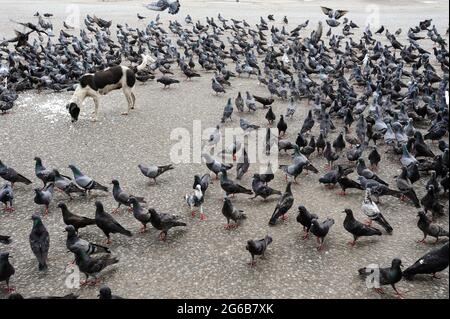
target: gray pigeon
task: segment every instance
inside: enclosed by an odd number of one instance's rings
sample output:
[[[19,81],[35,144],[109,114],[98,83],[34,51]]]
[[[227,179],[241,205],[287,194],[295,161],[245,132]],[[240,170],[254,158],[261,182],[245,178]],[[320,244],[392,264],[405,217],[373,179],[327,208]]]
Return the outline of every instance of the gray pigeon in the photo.
[[[155,165],[146,166],[142,164],[139,164],[138,166],[142,174],[147,177],[151,179],[153,179],[154,183],[156,183],[156,177],[160,176],[160,175],[169,170],[175,169],[174,168],[172,164],[159,166]]]
[[[13,206],[13,201],[14,197],[13,190],[10,184],[5,184],[0,190],[0,202],[2,202],[5,206],[3,210],[9,212],[11,212],[15,210]],[[8,205],[9,202],[9,207]]]
[[[218,173],[222,171],[223,169],[228,170],[232,168],[234,166],[231,164],[225,164],[221,163],[213,158],[212,156],[207,153],[202,153],[202,158],[204,158],[206,163],[207,168],[211,171],[216,175],[216,179],[218,179]]]
[[[69,165],[69,167],[72,171],[76,182],[78,186],[89,192],[92,190],[99,190],[107,192],[108,188],[100,184],[88,176],[84,175],[77,167],[73,165]]]
[[[54,185],[53,183],[49,183],[44,189],[36,188],[34,189],[35,193],[34,202],[39,205],[43,205],[45,206],[45,210],[44,215],[48,215],[49,210],[49,206],[52,200],[53,196]]]
[[[71,248],[77,247],[81,248],[83,251],[89,255],[101,253],[111,253],[111,251],[106,247],[95,244],[81,238],[77,234],[76,229],[71,225],[65,226],[65,230],[67,233],[66,246],[69,251],[74,252]]]
[[[244,219],[246,219],[246,215],[243,212],[243,211],[236,208],[234,206],[228,197],[224,196],[224,203],[222,209],[222,213],[225,217],[227,220],[227,224],[223,227],[225,227],[225,229],[237,228],[239,226],[239,222]],[[230,224],[230,220],[234,220],[235,224]]]

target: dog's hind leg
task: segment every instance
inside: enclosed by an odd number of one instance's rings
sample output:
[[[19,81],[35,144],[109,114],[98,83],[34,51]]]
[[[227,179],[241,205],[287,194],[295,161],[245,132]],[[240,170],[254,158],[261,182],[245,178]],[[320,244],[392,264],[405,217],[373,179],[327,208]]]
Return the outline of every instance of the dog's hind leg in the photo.
[[[135,95],[133,91],[131,91],[132,102],[132,106],[131,109],[134,109],[135,107],[136,98]]]
[[[123,92],[126,98],[128,104],[127,111],[122,113],[122,115],[128,115],[128,114],[132,108],[133,104],[132,98],[131,91],[129,88],[125,88],[124,87]]]

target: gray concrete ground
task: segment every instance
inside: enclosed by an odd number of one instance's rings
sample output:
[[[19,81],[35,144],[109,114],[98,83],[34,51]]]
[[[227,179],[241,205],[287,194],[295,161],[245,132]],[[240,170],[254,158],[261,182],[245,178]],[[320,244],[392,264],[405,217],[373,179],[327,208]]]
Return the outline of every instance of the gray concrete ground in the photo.
[[[137,168],[138,163],[166,164],[170,162],[169,151],[174,142],[168,139],[172,130],[180,126],[192,130],[192,121],[200,118],[204,127],[213,127],[221,116],[227,97],[235,97],[238,91],[248,91],[258,95],[267,95],[266,90],[253,79],[240,78],[232,80],[232,86],[223,97],[214,96],[210,88],[211,73],[201,72],[202,77],[164,90],[154,82],[136,86],[137,108],[126,118],[119,114],[126,106],[122,93],[113,93],[101,99],[100,122],[90,123],[88,114],[93,108],[89,101],[79,122],[72,126],[64,107],[71,93],[30,92],[21,94],[11,115],[0,116],[1,137],[0,142],[0,159],[35,181],[33,186],[40,185],[34,176],[34,156],[40,156],[47,167],[56,167],[68,174],[67,164],[75,163],[87,174],[106,185],[114,178],[118,179],[126,191],[146,198],[149,205],[160,211],[179,213],[189,226],[170,231],[167,243],[158,241],[158,232],[152,228],[145,234],[137,234],[140,224],[124,209],[115,217],[136,235],[131,238],[113,235],[112,251],[120,257],[120,262],[101,275],[116,294],[131,298],[379,298],[377,294],[367,289],[356,273],[359,268],[375,262],[387,266],[394,257],[399,257],[407,267],[435,245],[415,243],[422,234],[416,227],[416,208],[392,198],[383,198],[380,208],[395,229],[392,236],[363,239],[352,249],[345,244],[352,238],[343,228],[343,208],[351,207],[360,221],[364,218],[360,208],[364,193],[350,190],[345,199],[319,185],[318,179],[324,172],[324,159],[313,156],[312,161],[321,173],[301,176],[299,185],[293,186],[295,201],[287,222],[279,222],[274,228],[266,225],[276,203],[276,197],[265,203],[259,199],[251,201],[240,194],[233,200],[236,206],[246,212],[248,218],[238,230],[228,231],[223,229],[225,220],[221,213],[222,195],[219,183],[210,186],[204,207],[208,220],[192,219],[184,202],[184,194],[191,192],[193,175],[207,172],[205,164],[183,164],[159,178],[157,185],[150,185]],[[34,205],[32,186],[19,185],[16,190],[15,213],[0,213],[0,233],[11,235],[15,242],[0,249],[11,253],[16,272],[11,281],[17,291],[26,296],[63,294],[73,292],[84,298],[96,298],[98,286],[72,290],[65,287],[65,265],[73,259],[65,246],[64,224],[57,203],[68,199],[57,192],[48,215],[44,220],[51,236],[51,243],[48,272],[38,273],[36,261],[29,247],[28,238],[31,227],[30,214],[43,209]],[[175,17],[161,14],[162,20],[177,19],[182,21],[188,12],[194,19],[221,14],[226,17],[245,18],[250,22],[258,22],[259,16],[274,13],[278,21],[287,14],[291,28],[309,18],[311,22],[307,32],[323,17],[318,5],[349,8],[349,18],[361,25],[365,23],[367,1],[280,1],[191,1],[182,1],[181,13]],[[393,30],[401,26],[405,30],[422,19],[431,17],[442,33],[448,25],[448,1],[383,1],[379,3],[381,22]],[[53,20],[57,27],[65,16],[66,1],[6,1],[0,0],[0,37],[10,35],[15,25],[8,19],[28,21],[36,11],[55,13]],[[142,27],[144,23],[135,21],[137,11],[153,19],[157,14],[141,7],[140,1],[106,3],[90,1],[77,1],[83,15],[87,13]],[[295,221],[296,207],[302,204],[322,218],[331,217],[337,222],[327,238],[325,251],[318,253],[314,239],[302,240],[301,226]],[[449,298],[448,268],[439,280],[423,277],[413,281],[401,281],[397,286],[409,298]],[[248,267],[249,254],[245,249],[246,240],[264,237],[268,232],[274,239],[264,260],[259,260],[255,268]],[[111,194],[99,194],[88,199],[77,199],[67,204],[73,212],[92,217],[95,211],[94,200],[101,200],[109,212],[116,206]],[[381,147],[382,158],[380,176],[395,186],[393,177],[400,172],[400,162]],[[288,138],[294,140],[309,108],[303,101],[292,120],[288,121]],[[105,239],[99,228],[92,227],[79,231],[83,238],[99,243]],[[255,115],[243,115],[251,121],[265,125],[264,111],[259,110]],[[284,176],[279,171],[271,186],[282,191],[285,187]],[[278,100],[273,104],[276,115],[285,112],[288,103]],[[420,198],[424,195],[425,177],[415,185]],[[243,185],[250,187],[254,165],[242,181]],[[445,215],[438,222],[448,228],[448,203]],[[289,163],[290,155],[281,155],[279,163]],[[392,290],[387,287],[387,295],[380,298],[392,298]],[[237,125],[238,118],[235,114],[233,122],[226,127]]]

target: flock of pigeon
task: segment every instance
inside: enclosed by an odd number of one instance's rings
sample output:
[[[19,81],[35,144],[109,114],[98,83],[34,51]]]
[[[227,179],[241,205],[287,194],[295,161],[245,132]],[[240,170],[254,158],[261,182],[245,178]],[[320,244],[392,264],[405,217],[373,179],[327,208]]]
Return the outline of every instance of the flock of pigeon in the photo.
[[[402,32],[401,28],[393,34],[383,27],[373,32],[367,25],[358,41],[354,41],[354,30],[360,27],[343,16],[348,12],[322,7],[329,28],[327,33],[321,21],[306,38],[299,34],[309,26],[309,20],[288,31],[289,20],[285,17],[281,29],[270,23],[276,19],[271,14],[253,27],[244,20],[206,18],[206,25],[187,16],[184,24],[170,20],[168,33],[158,16],[143,29],[117,24],[115,38],[112,34],[112,22],[88,15],[84,21],[86,27],[76,35],[72,27],[64,23],[64,28],[55,37],[50,14],[36,14],[39,23],[18,23],[28,30],[0,43],[0,111],[7,114],[20,92],[31,89],[60,91],[73,89],[80,75],[123,63],[139,65],[144,53],[151,53],[157,61],[137,73],[137,80],[143,82],[155,79],[157,71],[161,75],[156,81],[166,87],[179,82],[170,68],[178,67],[187,79],[203,76],[212,70],[211,88],[215,95],[225,93],[235,77],[254,76],[260,85],[267,87],[267,97],[255,96],[248,91],[227,102],[217,128],[208,141],[209,147],[221,143],[221,130],[236,112],[240,113],[240,126],[245,133],[263,127],[266,123],[253,123],[244,117],[245,113],[264,112],[267,121],[266,154],[271,152],[273,143],[277,143],[279,152],[292,151],[292,163],[278,167],[288,182],[283,192],[268,186],[275,176],[270,162],[265,173],[253,175],[250,190],[239,183],[250,167],[246,145],[237,139],[225,151],[233,156],[233,164],[224,162],[205,151],[201,154],[208,169],[220,182],[224,195],[222,212],[227,222],[225,229],[237,228],[247,215],[232,203],[236,194],[254,195],[250,199],[279,196],[267,223],[273,227],[286,218],[294,204],[292,186],[304,171],[318,174],[313,158],[326,158],[328,171],[317,181],[332,190],[338,184],[344,197],[350,188],[362,193],[361,211],[368,217],[366,222],[359,221],[351,209],[345,209],[343,227],[354,239],[348,244],[355,247],[359,238],[389,234],[395,231],[382,211],[380,197],[392,196],[404,202],[405,210],[416,210],[419,218],[417,225],[425,241],[427,237],[448,237],[450,233],[435,222],[445,215],[441,197],[448,197],[449,182],[448,111],[447,101],[449,56],[446,41],[428,19],[407,30],[407,42],[401,43],[397,38]],[[85,284],[96,284],[102,269],[118,262],[108,247],[86,241],[79,234],[80,229],[95,225],[105,234],[107,244],[111,243],[111,234],[133,235],[106,212],[100,201],[96,201],[95,219],[73,214],[65,203],[59,203],[67,233],[67,247],[74,255],[77,266],[86,276]],[[44,187],[35,189],[35,204],[44,206],[46,215],[55,190],[65,193],[70,201],[75,194],[88,197],[92,190],[108,192],[108,188],[86,175],[76,165],[69,165],[74,178],[60,174],[58,169],[46,169],[40,157],[35,157],[35,174]],[[403,278],[410,279],[419,274],[435,274],[448,268],[449,245],[447,240],[402,271],[402,260],[395,258],[390,266],[380,269],[380,286],[391,285],[399,298],[403,296],[394,285]],[[146,199],[125,193],[117,180],[112,180],[112,194],[118,205],[128,207],[145,232],[148,224],[161,231],[160,239],[165,240],[170,228],[187,226],[178,216],[143,208]],[[321,218],[300,204],[296,220],[303,227],[305,240],[312,234],[317,238],[319,252],[325,248],[325,237],[336,226],[333,218]],[[46,271],[50,237],[40,214],[31,216],[30,246],[37,259],[39,270]],[[0,202],[5,204],[4,212],[14,212],[15,184],[22,183],[28,185],[33,182],[0,160],[0,177],[7,181],[0,191]],[[211,174],[195,175],[193,190],[184,197],[193,217],[199,212],[200,220],[207,219],[203,207],[211,180]],[[397,158],[402,171],[396,178],[396,186],[390,185],[376,174],[381,161],[380,144]],[[299,101],[309,101],[310,109],[295,140],[288,140],[287,133]],[[256,263],[255,256],[264,255],[273,238],[268,235],[260,240],[248,240],[245,247],[251,255],[251,267]],[[9,279],[15,272],[5,248],[0,249],[0,279],[10,292]],[[157,176],[175,168],[170,165],[138,165],[142,174],[156,183]],[[148,6],[150,10],[178,12],[179,5],[164,0]],[[277,117],[272,106],[276,100],[289,101],[286,113]],[[426,178],[426,195],[420,199],[416,193],[418,182]],[[117,298],[106,285],[101,287],[100,298]],[[230,179],[228,172],[236,164],[237,180]],[[1,234],[0,245],[8,245],[12,239]],[[422,46],[425,41],[432,41],[433,51],[429,52]],[[360,276],[366,276],[375,270],[360,268]],[[330,133],[339,131],[337,138],[330,140]],[[319,125],[319,133],[316,137],[311,130]],[[278,133],[275,137],[271,128],[276,123]],[[358,177],[355,181],[348,176],[356,171]],[[332,31],[342,25],[342,34]],[[242,158],[235,158],[242,147]],[[21,298],[17,293],[10,298]]]

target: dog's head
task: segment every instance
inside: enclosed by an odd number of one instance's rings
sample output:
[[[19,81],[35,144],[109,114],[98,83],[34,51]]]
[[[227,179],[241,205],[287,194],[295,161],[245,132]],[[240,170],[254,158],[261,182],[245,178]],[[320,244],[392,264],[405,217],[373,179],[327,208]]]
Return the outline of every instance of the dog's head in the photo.
[[[78,119],[80,111],[80,109],[76,103],[74,102],[72,102],[68,104],[67,103],[66,107],[70,114],[72,118],[72,122],[76,122]]]

